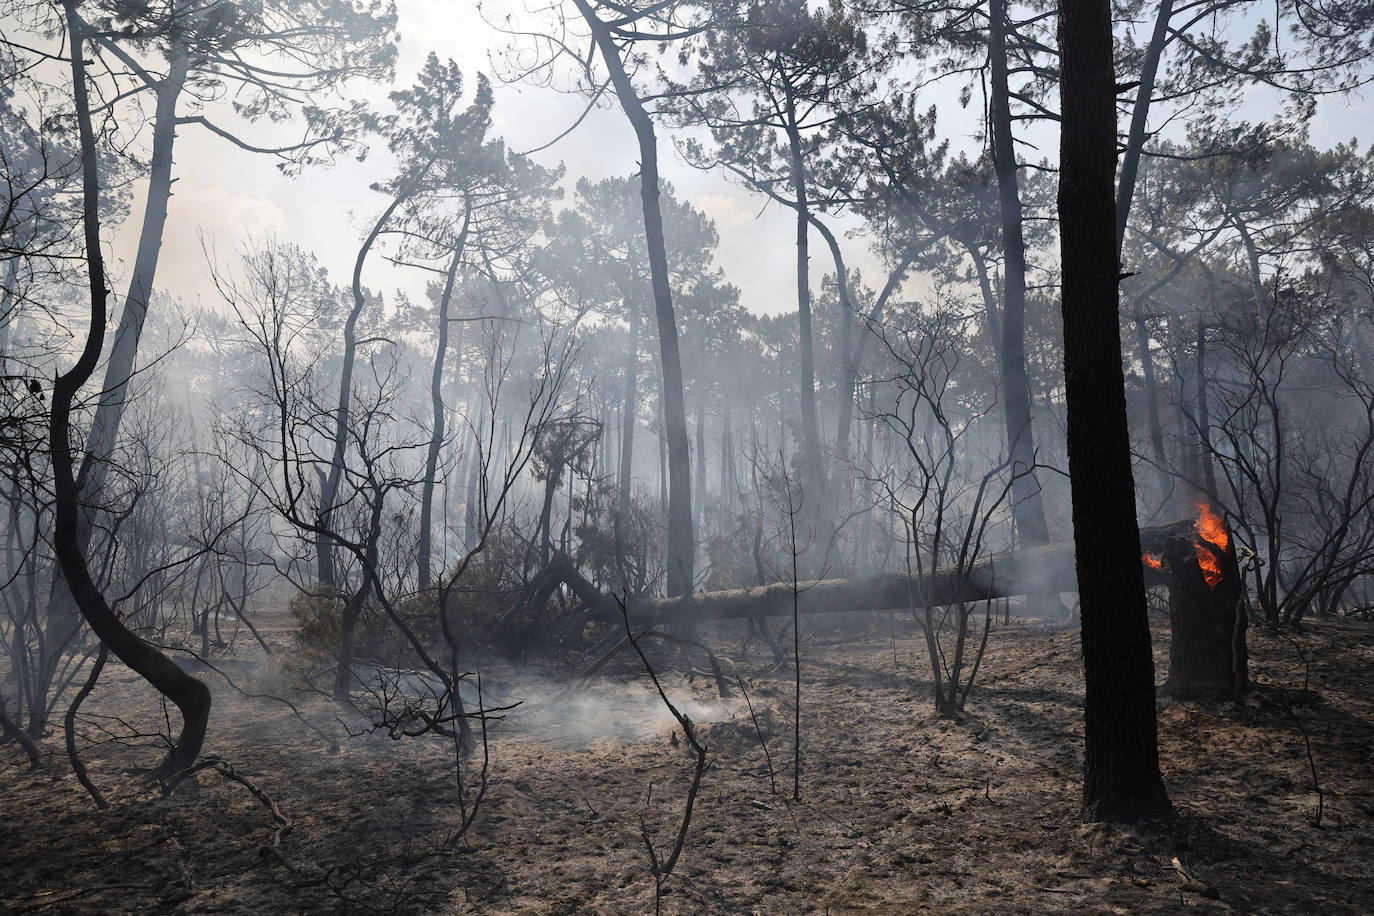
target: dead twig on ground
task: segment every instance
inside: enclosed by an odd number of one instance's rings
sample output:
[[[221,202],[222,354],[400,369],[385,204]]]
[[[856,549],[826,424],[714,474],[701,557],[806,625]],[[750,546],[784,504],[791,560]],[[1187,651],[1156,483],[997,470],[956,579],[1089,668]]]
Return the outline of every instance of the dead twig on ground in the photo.
[[[649,854],[651,873],[655,883],[655,915],[661,912],[662,889],[665,881],[670,877],[684,848],[694,806],[706,765],[707,749],[697,738],[695,728],[689,717],[679,711],[667,696],[652,665],[640,647],[630,627],[628,613],[624,603],[617,598],[627,638],[635,650],[665,706],[677,721],[696,756],[694,772],[686,797],[683,815],[671,851],[666,859],[660,858],[648,831],[647,824],[642,814],[640,819],[641,837]]]

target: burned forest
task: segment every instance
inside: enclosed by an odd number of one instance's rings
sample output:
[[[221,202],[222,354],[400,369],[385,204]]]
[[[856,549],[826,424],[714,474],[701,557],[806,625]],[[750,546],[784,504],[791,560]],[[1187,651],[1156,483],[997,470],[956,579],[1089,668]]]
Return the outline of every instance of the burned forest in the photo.
[[[0,914],[19,913],[1368,913],[1374,910],[1374,101],[1374,11],[1367,0],[1011,3],[993,0],[0,0]]]

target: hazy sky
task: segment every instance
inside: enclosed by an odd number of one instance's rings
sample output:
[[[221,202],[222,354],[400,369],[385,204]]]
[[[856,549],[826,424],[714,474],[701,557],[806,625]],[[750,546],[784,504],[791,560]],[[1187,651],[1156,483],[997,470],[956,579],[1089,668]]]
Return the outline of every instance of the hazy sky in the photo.
[[[387,200],[368,186],[391,175],[394,163],[380,141],[364,163],[344,159],[329,169],[313,169],[294,179],[282,177],[269,157],[246,154],[202,130],[184,128],[178,133],[174,189],[165,244],[159,266],[159,288],[184,299],[212,298],[201,243],[202,235],[213,244],[220,262],[228,262],[247,236],[270,233],[316,253],[336,283],[348,282],[360,238]],[[678,193],[715,219],[721,241],[716,262],[741,289],[744,304],[754,311],[771,313],[795,308],[793,221],[775,205],[767,206],[714,173],[705,173],[682,164],[667,134],[660,137],[661,171]],[[357,84],[358,92],[385,110],[387,91],[409,85],[430,49],[458,61],[470,92],[476,71],[490,74],[501,68],[492,55],[507,39],[489,27],[470,2],[403,2],[399,3],[401,44],[395,86]],[[560,206],[570,205],[572,185],[583,175],[595,179],[636,174],[638,154],[633,132],[618,106],[593,111],[573,133],[533,158],[545,165],[566,163],[568,192]],[[510,149],[519,151],[543,146],[570,126],[585,106],[585,99],[540,87],[496,83],[492,136],[504,138]],[[430,276],[420,271],[397,269],[375,256],[368,263],[363,282],[390,295],[396,287],[419,299]],[[141,196],[132,216],[115,238],[115,256],[131,265],[141,214]],[[856,239],[845,246],[850,267],[872,265],[865,274],[881,269]],[[819,237],[813,244],[813,280],[834,267]]]
[[[245,153],[200,129],[183,128],[178,137],[174,190],[157,286],[176,297],[213,301],[201,239],[211,242],[221,262],[230,262],[247,237],[271,234],[316,253],[336,283],[346,283],[363,230],[386,202],[368,186],[391,175],[393,164],[381,143],[363,164],[348,159],[329,169],[313,169],[294,179],[283,178],[269,157]],[[743,305],[756,312],[773,313],[795,309],[793,226],[789,214],[743,191],[716,173],[704,173],[682,164],[666,132],[660,132],[661,171],[680,194],[715,219],[721,242],[716,262],[742,291]],[[457,61],[472,87],[474,73],[500,71],[498,55],[507,38],[490,27],[472,0],[400,0],[401,41],[396,86],[408,86],[430,49]],[[568,190],[577,179],[632,175],[638,167],[634,135],[618,106],[594,111],[571,135],[534,157],[543,164],[566,163]],[[540,147],[571,125],[586,101],[545,88],[497,83],[493,131],[515,151]],[[1324,146],[1358,134],[1368,143],[1374,109],[1366,99],[1324,101],[1314,132],[1314,142]],[[953,84],[932,98],[940,107],[939,134],[966,148],[978,130],[978,110],[958,107]],[[420,299],[429,275],[398,269],[375,257],[370,260],[363,282],[389,295],[398,287]],[[881,268],[861,238],[844,241],[848,265],[862,269],[869,285],[881,285]],[[114,252],[126,267],[131,262],[141,215],[141,198],[136,198],[132,217],[115,235]],[[812,283],[834,268],[828,251],[813,233]],[[385,110],[387,92],[396,87],[359,83],[353,90]],[[505,6],[519,12],[524,0],[486,0],[486,17],[495,20]],[[1264,118],[1264,100],[1257,97],[1253,118]],[[1042,155],[1053,156],[1053,148],[1041,148]]]

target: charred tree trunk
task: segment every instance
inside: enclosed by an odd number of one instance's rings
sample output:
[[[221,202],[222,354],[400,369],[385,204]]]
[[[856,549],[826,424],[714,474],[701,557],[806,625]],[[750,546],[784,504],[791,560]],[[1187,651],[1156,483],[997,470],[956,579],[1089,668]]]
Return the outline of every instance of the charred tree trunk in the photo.
[[[1115,223],[1116,118],[1111,15],[1109,0],[1061,0],[1059,25],[1062,72],[1059,207],[1063,280],[1064,365],[1067,399],[1067,438],[1085,677],[1084,814],[1091,819],[1131,821],[1166,814],[1171,808],[1159,771],[1154,675],[1128,430],[1118,308],[1119,302]]]
[[[370,511],[367,537],[362,558],[364,567],[357,590],[351,595],[341,614],[340,647],[334,685],[334,698],[340,701],[346,700],[353,685],[353,662],[355,655],[355,641],[357,624],[361,618],[368,596],[375,588],[373,571],[377,568],[381,523],[384,506],[384,493],[379,489],[374,495],[375,500]]]
[[[79,477],[84,505],[79,534],[83,550],[89,546],[93,528],[94,511],[105,482],[123,414],[129,399],[128,385],[133,373],[139,344],[153,288],[166,222],[171,192],[177,104],[190,66],[185,52],[176,48],[171,55],[168,75],[156,83],[152,149],[148,188],[133,274],[125,298],[114,342],[106,366],[103,393],[93,420]]]
[[[1196,537],[1190,528],[1165,540],[1159,553],[1169,572],[1171,641],[1169,673],[1162,692],[1173,697],[1239,699],[1249,687],[1246,633],[1248,624],[1243,579],[1232,547],[1222,548]],[[1207,581],[1199,561],[1199,551],[1206,551],[1216,562],[1221,576],[1214,586]]]
[[[797,609],[800,614],[841,613],[910,607],[911,596],[918,593],[932,607],[1006,597],[1075,590],[1078,582],[1074,564],[1075,548],[1071,542],[1060,543],[984,557],[963,566],[946,566],[924,574],[886,573],[864,578],[812,580],[798,583]],[[772,616],[790,616],[793,612],[793,582],[782,582],[754,587],[703,592],[687,596],[637,601],[629,607],[632,622],[645,624],[687,619],[700,621]],[[597,616],[604,616],[609,623],[619,619],[619,608],[588,599],[570,577],[565,580]],[[1164,535],[1177,529],[1177,525],[1146,529],[1141,536],[1147,544],[1157,544]],[[755,563],[763,580],[763,563],[757,550],[762,538],[761,527],[755,527]],[[1169,581],[1165,573],[1150,570],[1146,575],[1150,585],[1165,585]],[[565,570],[576,572],[563,560]],[[562,559],[555,554],[555,566]],[[1141,566],[1139,554],[1134,561]]]
[[[1206,335],[1207,325],[1200,315],[1197,324],[1196,367],[1196,411],[1198,431],[1198,457],[1201,474],[1200,478],[1205,489],[1205,495],[1208,500],[1217,500],[1217,490],[1210,438],[1210,424],[1208,388],[1206,371]]]
[[[392,216],[410,197],[418,184],[436,160],[432,157],[422,164],[413,178],[402,183],[393,199],[374,224],[360,247],[355,260],[351,286],[353,305],[344,326],[344,342],[337,409],[330,466],[322,482],[318,513],[320,528],[329,530],[330,516],[334,508],[345,466],[348,424],[351,407],[351,382],[356,353],[356,331],[358,321],[369,299],[362,285],[362,274],[368,254]],[[337,584],[332,542],[323,530],[316,535],[317,575],[320,584],[327,591],[332,591]]]
[[[344,338],[338,404],[336,415],[332,458],[328,472],[323,478],[318,511],[321,527],[328,528],[342,478],[346,459],[347,430],[351,406],[351,382],[356,353],[356,326],[368,298],[362,286],[362,273],[367,255],[387,222],[408,195],[402,193],[397,195],[374,224],[359,250],[355,261],[352,285],[353,306],[344,324]],[[331,592],[336,584],[332,540],[322,531],[316,535],[317,577],[322,588]]]
[[[552,535],[551,528],[554,497],[559,486],[562,470],[562,462],[548,466],[538,526],[538,534],[540,546],[540,568],[549,566],[552,555]]]
[[[185,673],[176,663],[124,625],[92,579],[80,539],[81,490],[74,475],[69,423],[72,405],[77,392],[91,379],[99,360],[103,344],[108,294],[101,247],[99,220],[99,175],[86,80],[84,55],[85,27],[72,0],[63,3],[70,37],[72,82],[81,147],[84,232],[88,270],[91,319],[83,351],[73,368],[56,379],[53,390],[49,434],[56,499],[53,544],[61,570],[78,609],[99,638],[116,656],[177,706],[183,718],[182,731],[153,775],[160,779],[174,776],[192,766],[204,742],[212,695],[203,683]]]
[[[89,551],[124,412],[130,398],[129,383],[134,373],[138,348],[155,279],[171,195],[173,155],[176,132],[176,108],[189,68],[189,59],[174,38],[166,77],[154,83],[153,140],[145,205],[133,272],[123,303],[120,319],[106,364],[103,387],[87,439],[87,449],[76,477],[79,501],[77,540],[82,552]],[[62,653],[80,628],[80,617],[75,611],[73,589],[58,574],[52,584],[45,638],[54,655],[39,660],[40,696],[51,688]]]

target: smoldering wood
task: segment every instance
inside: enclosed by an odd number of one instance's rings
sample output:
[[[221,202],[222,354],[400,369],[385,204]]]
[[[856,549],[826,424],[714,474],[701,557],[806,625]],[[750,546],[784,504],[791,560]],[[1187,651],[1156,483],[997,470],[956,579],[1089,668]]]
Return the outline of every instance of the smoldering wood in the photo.
[[[1169,673],[1162,690],[1167,695],[1180,698],[1240,699],[1249,688],[1246,597],[1232,537],[1226,550],[1203,542],[1201,549],[1208,549],[1217,559],[1222,577],[1215,587],[1208,586],[1199,563],[1196,533],[1192,528],[1180,525],[1152,549],[1168,566],[1171,641]]]
[[[927,576],[887,573],[861,579],[830,579],[797,582],[797,611],[803,614],[856,612],[922,606],[927,601],[933,606],[1055,592],[1075,592],[1077,588],[1073,542],[1064,542],[987,556],[963,567],[943,566]],[[707,621],[793,614],[793,583],[776,583],[762,586],[704,592],[682,597],[633,601],[628,608],[632,622],[639,626],[670,622]],[[550,568],[586,607],[590,616],[610,623],[619,619],[619,606],[578,572],[566,556],[557,556]],[[1166,542],[1194,529],[1191,520],[1141,529],[1142,551],[1157,552]],[[1171,584],[1167,572],[1145,568],[1147,587]]]

